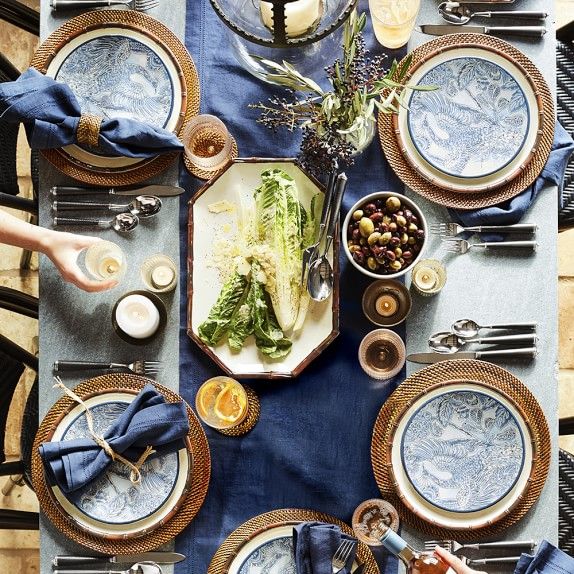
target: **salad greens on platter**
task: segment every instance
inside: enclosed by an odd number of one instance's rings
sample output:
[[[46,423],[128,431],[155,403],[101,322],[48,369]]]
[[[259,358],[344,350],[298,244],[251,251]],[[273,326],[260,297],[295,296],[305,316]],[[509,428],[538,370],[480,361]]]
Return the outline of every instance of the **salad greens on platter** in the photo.
[[[199,327],[198,333],[201,340],[209,346],[217,345],[227,337],[227,342],[232,351],[239,352],[250,335],[254,335],[256,346],[262,354],[273,359],[280,359],[290,352],[292,343],[287,334],[298,331],[303,327],[310,301],[306,288],[301,285],[302,255],[304,249],[316,241],[323,194],[319,193],[313,197],[308,210],[301,204],[295,180],[283,170],[275,168],[263,171],[261,175],[262,183],[255,191],[252,197],[241,202],[239,226],[239,239],[242,254],[232,259],[233,268],[207,318]]]

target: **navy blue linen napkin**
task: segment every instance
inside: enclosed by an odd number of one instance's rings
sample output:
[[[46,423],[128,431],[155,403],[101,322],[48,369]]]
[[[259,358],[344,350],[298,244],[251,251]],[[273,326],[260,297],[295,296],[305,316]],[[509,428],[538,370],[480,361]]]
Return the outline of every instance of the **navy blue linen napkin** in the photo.
[[[16,81],[0,83],[0,120],[12,123],[24,123],[30,147],[34,149],[53,149],[76,143],[76,133],[81,114],[81,108],[74,94],[67,85],[42,74],[31,67],[21,75]],[[136,120],[125,118],[103,119],[100,127],[99,140],[99,151],[106,154],[142,158],[152,157],[163,153],[183,150],[183,145],[174,133]]]
[[[545,540],[540,545],[538,551],[534,556],[523,554],[516,567],[514,574],[566,574],[574,572],[574,559]]]
[[[143,450],[149,445],[154,448],[156,456],[180,449],[184,444],[182,440],[189,431],[189,423],[185,403],[167,403],[164,397],[148,383],[119,417],[114,421],[103,436],[114,451],[131,461],[136,461]],[[87,484],[105,470],[112,460],[90,437],[65,441],[43,443],[39,448],[40,453],[51,485],[57,485],[63,492],[68,493],[78,489]]]
[[[317,522],[305,522],[293,527],[293,544],[297,574],[332,574],[331,561],[340,544],[344,540],[357,540],[341,532],[340,527],[335,525]],[[352,565],[356,554],[356,545],[347,561],[347,565]],[[346,567],[341,574],[348,574]]]
[[[547,183],[557,185],[561,195],[564,173],[570,156],[574,150],[574,141],[561,124],[556,123],[552,149],[546,164],[537,180],[522,193],[507,201],[497,205],[470,211],[448,209],[453,221],[465,226],[492,225],[508,225],[518,223],[532,204],[540,192]],[[502,241],[505,237],[498,234],[489,234],[483,233],[480,238],[485,241]]]

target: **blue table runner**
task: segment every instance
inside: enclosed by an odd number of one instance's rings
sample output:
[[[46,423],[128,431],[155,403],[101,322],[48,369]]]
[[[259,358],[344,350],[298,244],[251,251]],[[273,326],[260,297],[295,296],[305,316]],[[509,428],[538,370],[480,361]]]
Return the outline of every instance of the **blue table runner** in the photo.
[[[296,379],[285,381],[249,381],[261,400],[261,417],[254,430],[243,437],[228,437],[206,428],[212,459],[212,475],[207,497],[199,513],[189,526],[176,540],[176,550],[186,555],[188,559],[175,567],[176,574],[204,574],[214,553],[226,537],[246,520],[261,513],[282,508],[306,508],[332,514],[349,523],[354,509],[362,500],[380,496],[371,468],[370,447],[373,426],[380,407],[404,377],[404,372],[391,381],[376,381],[363,374],[357,357],[359,342],[374,327],[364,318],[361,307],[361,296],[370,281],[350,266],[341,249],[340,306],[340,334],[333,344]],[[258,112],[247,107],[251,103],[266,99],[279,91],[248,74],[236,61],[228,44],[225,27],[206,0],[189,0],[187,4],[186,43],[198,68],[201,88],[201,112],[219,116],[237,140],[240,157],[287,157],[297,155],[300,134],[283,131],[276,133],[255,122]],[[182,171],[182,183],[187,191],[180,203],[181,278],[180,341],[180,394],[193,405],[197,388],[208,378],[221,374],[221,370],[186,336],[187,297],[186,293],[188,201],[202,184]],[[376,139],[347,174],[350,180],[341,213],[346,212],[353,203],[368,193],[383,190],[402,192],[403,186],[386,162]],[[388,574],[396,572],[396,560],[381,560],[380,567]],[[374,54],[380,50],[369,27],[365,36]],[[366,1],[361,1],[361,9],[366,10]]]

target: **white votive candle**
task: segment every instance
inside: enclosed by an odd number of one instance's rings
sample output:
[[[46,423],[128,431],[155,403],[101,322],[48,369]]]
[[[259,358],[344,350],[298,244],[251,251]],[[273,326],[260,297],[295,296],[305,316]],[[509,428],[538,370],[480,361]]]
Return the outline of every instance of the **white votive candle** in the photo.
[[[428,291],[433,289],[437,283],[439,278],[435,270],[429,267],[420,267],[413,276],[413,280],[415,284],[419,289],[424,291]]]
[[[305,33],[317,23],[321,14],[321,4],[322,0],[296,0],[285,5],[286,27],[286,36],[293,37],[299,36]],[[261,1],[260,4],[261,15],[264,25],[271,30],[273,30],[273,18],[272,3]]]
[[[159,265],[153,269],[151,275],[151,281],[154,286],[159,289],[162,289],[167,287],[171,284],[175,277],[175,273],[173,269],[166,265]]]
[[[118,303],[115,314],[115,318],[118,326],[125,334],[133,338],[140,339],[144,339],[152,336],[157,331],[160,321],[160,316],[159,311],[153,302],[148,298],[142,295],[137,294],[133,294],[125,297]]]

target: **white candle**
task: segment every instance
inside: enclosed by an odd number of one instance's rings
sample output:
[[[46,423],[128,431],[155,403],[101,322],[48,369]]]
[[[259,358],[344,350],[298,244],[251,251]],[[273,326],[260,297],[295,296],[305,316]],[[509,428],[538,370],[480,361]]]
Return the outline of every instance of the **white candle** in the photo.
[[[314,26],[321,16],[321,0],[296,0],[285,5],[286,27],[286,33],[288,37],[294,37],[299,36],[305,33]],[[263,22],[268,29],[273,30],[273,18],[272,3],[261,0],[260,5],[261,15]]]
[[[159,265],[154,268],[151,274],[151,279],[152,283],[156,288],[161,289],[167,287],[171,284],[175,277],[175,273],[173,269],[166,265]]]
[[[157,331],[160,321],[160,315],[158,309],[150,299],[142,295],[137,294],[133,294],[125,297],[119,302],[116,309],[115,318],[119,328],[126,334],[131,337],[138,339],[144,339],[150,337]]]
[[[413,280],[418,288],[424,291],[432,290],[438,282],[439,278],[437,272],[433,269],[429,267],[420,267],[413,276]]]

